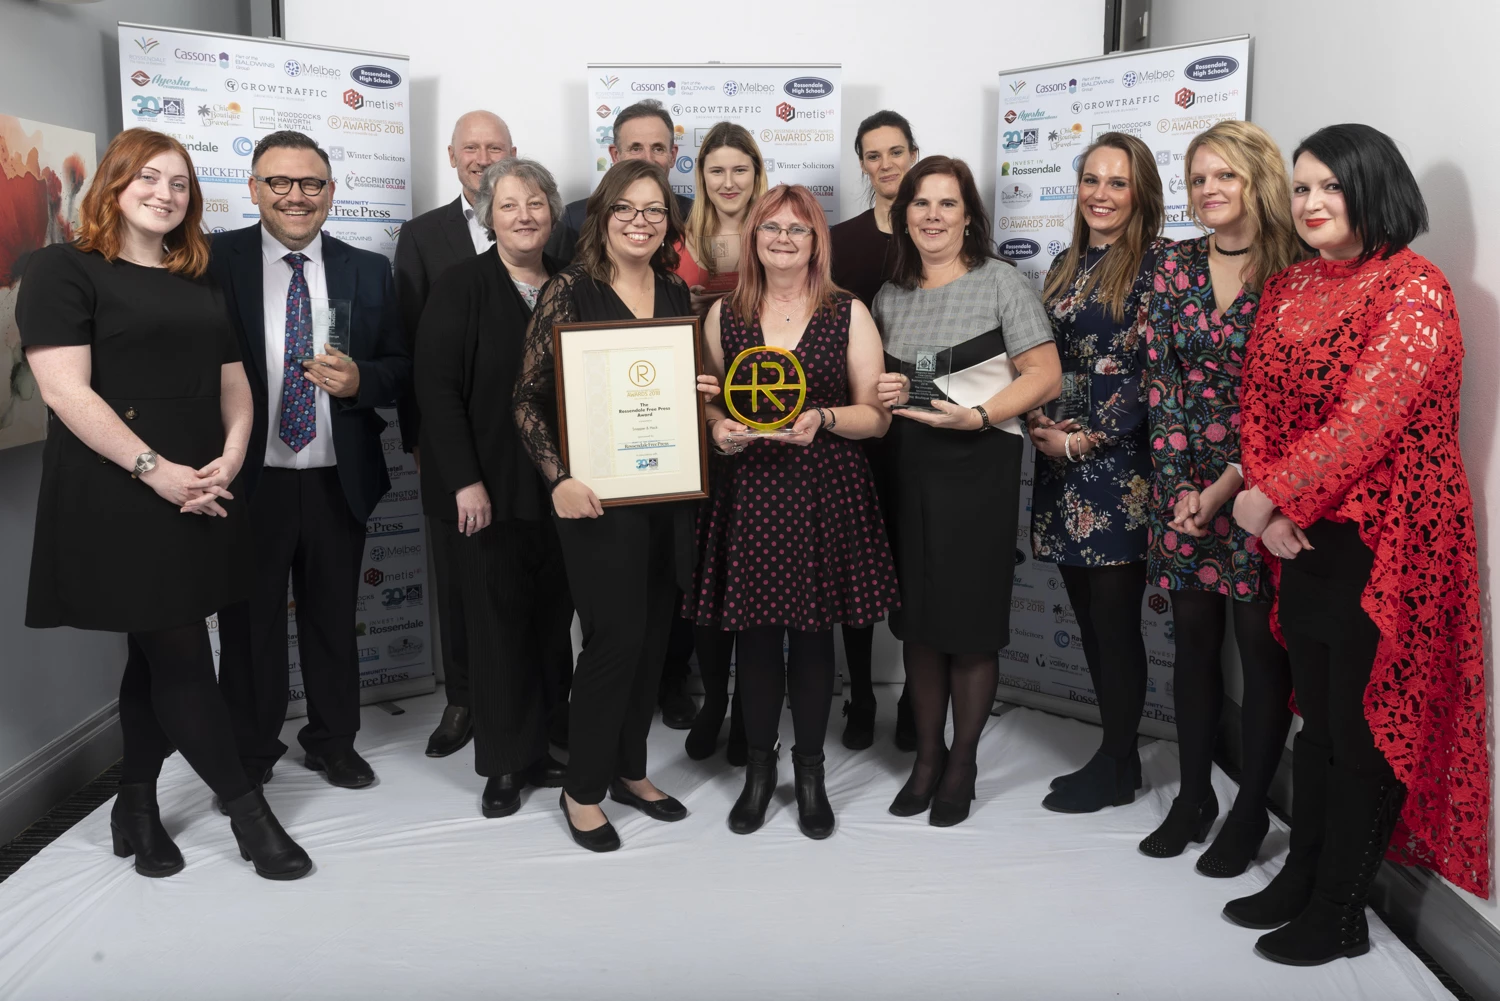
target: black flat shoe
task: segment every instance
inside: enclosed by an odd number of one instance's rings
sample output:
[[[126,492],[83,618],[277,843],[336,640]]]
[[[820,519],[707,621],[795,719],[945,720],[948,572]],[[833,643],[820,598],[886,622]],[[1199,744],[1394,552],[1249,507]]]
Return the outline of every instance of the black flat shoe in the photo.
[[[252,862],[258,875],[271,880],[294,880],[307,875],[312,869],[312,861],[305,851],[288,835],[270,809],[261,791],[257,789],[226,803],[231,821],[231,829],[244,860]]]
[[[1099,750],[1084,769],[1074,775],[1070,781],[1057,787],[1042,802],[1043,807],[1054,812],[1067,813],[1092,813],[1109,806],[1127,805],[1134,800],[1134,782],[1128,760],[1115,759]]]
[[[686,730],[693,726],[698,709],[692,697],[687,693],[680,683],[659,693],[658,704],[663,725],[671,729]]]
[[[1197,861],[1196,869],[1200,874],[1215,878],[1231,878],[1241,875],[1257,857],[1270,826],[1268,814],[1262,808],[1256,818],[1248,821],[1230,814],[1210,847]]]
[[[559,788],[563,785],[566,775],[567,765],[546,754],[522,773],[525,783],[539,788]]]
[[[934,795],[928,817],[929,825],[936,827],[951,827],[961,823],[968,818],[972,802],[976,799],[975,784],[977,776],[977,764],[965,766],[954,765],[960,775],[967,770],[974,773],[960,790],[960,800],[949,800],[940,795]],[[940,781],[938,788],[942,785]]]
[[[521,791],[525,783],[516,772],[488,777],[481,799],[481,812],[484,817],[494,819],[509,816],[517,812],[521,806]]]
[[[1179,856],[1185,849],[1188,843],[1200,843],[1205,840],[1218,815],[1218,804],[1216,796],[1211,790],[1202,801],[1196,804],[1185,800],[1180,796],[1174,799],[1166,817],[1157,829],[1140,842],[1139,849],[1142,854],[1155,858],[1167,858]]]
[[[119,784],[110,822],[114,855],[121,858],[135,856],[134,868],[139,875],[154,878],[168,877],[181,871],[185,864],[181,853],[161,823],[156,796],[156,782]]]
[[[559,802],[572,839],[579,846],[591,851],[600,853],[618,850],[622,846],[617,833],[609,822],[598,828],[588,831],[581,831],[573,825],[568,809],[565,792],[561,792]]]
[[[825,782],[824,754],[820,751],[813,755],[798,754],[794,749],[792,755],[794,770],[794,788],[799,814],[798,825],[803,834],[810,839],[821,840],[831,836],[835,827],[835,817],[826,793]]]
[[[931,806],[945,767],[947,759],[945,755],[942,763],[934,770],[930,788],[924,791],[915,788],[916,770],[920,763],[916,764],[904,785],[888,808],[888,812],[899,817],[911,817],[926,813]]]
[[[727,695],[723,699],[706,698],[699,709],[684,743],[685,751],[692,760],[705,760],[712,756],[717,747],[717,743],[729,702]]]
[[[728,826],[733,833],[744,835],[752,833],[763,825],[766,813],[777,784],[777,752],[748,749],[744,786],[728,817]]]
[[[914,752],[917,748],[918,739],[914,717],[908,694],[904,691],[897,704],[897,719],[894,737],[894,742],[898,749],[905,752]]]
[[[375,780],[373,769],[353,748],[338,748],[319,754],[306,751],[304,764],[308,769],[324,773],[330,784],[344,788],[356,789],[370,786]]]
[[[1140,790],[1143,786],[1142,768],[1139,749],[1132,749],[1130,760],[1130,766],[1135,790]],[[1056,777],[1049,783],[1049,788],[1054,790],[1080,776],[1088,766],[1083,769]]]
[[[843,747],[853,750],[864,750],[872,746],[874,741],[874,729],[877,706],[875,702],[857,702],[845,700],[842,712],[847,721],[842,738]]]
[[[272,778],[274,766],[267,766],[263,772],[255,769],[246,770],[247,777],[254,788],[259,789]],[[222,815],[228,817],[228,810],[216,793],[212,800],[213,808]]]
[[[425,751],[426,756],[438,758],[447,756],[463,748],[471,739],[473,730],[470,710],[465,707],[450,705],[444,709],[440,722],[430,736]]]
[[[647,800],[633,794],[621,779],[616,778],[610,785],[610,798],[623,805],[632,806],[653,820],[664,822],[674,822],[686,819],[688,812],[684,805],[675,798],[668,796],[661,800]]]

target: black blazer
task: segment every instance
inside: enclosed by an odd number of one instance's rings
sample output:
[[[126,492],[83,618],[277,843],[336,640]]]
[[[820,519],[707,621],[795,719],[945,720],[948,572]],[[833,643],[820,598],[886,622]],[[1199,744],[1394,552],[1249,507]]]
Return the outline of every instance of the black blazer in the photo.
[[[491,500],[494,521],[544,519],[551,509],[545,483],[520,442],[512,414],[513,390],[521,364],[527,327],[532,312],[514,284],[495,247],[452,266],[434,284],[416,338],[416,399],[424,416],[421,432],[421,491],[426,515],[457,524],[456,491],[481,480]],[[559,270],[556,260],[544,256],[543,264],[549,275]]]
[[[401,227],[394,258],[396,295],[408,350],[415,356],[415,338],[432,287],[441,274],[457,263],[476,257],[468,224],[463,214],[463,197],[461,193],[454,201],[415,217]],[[397,403],[404,449],[409,451],[420,441],[421,409],[413,393],[406,393]]]
[[[333,440],[339,476],[352,516],[363,523],[390,486],[380,435],[387,424],[373,409],[390,405],[410,388],[412,364],[400,330],[389,263],[381,255],[348,245],[326,234],[321,235],[328,297],[352,300],[350,354],[358,364],[361,385],[355,399],[330,398]],[[237,334],[254,402],[254,420],[241,480],[248,496],[253,494],[263,465],[268,433],[268,389],[266,365],[261,225],[214,235],[210,270],[224,292],[231,321]]]

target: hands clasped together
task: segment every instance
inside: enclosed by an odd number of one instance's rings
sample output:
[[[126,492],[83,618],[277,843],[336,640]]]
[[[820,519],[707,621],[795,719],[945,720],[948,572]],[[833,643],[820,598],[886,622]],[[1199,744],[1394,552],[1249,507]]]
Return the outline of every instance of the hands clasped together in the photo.
[[[179,508],[180,513],[224,517],[228,514],[218,500],[233,500],[234,496],[227,488],[239,471],[243,462],[243,454],[237,449],[230,449],[198,470],[160,457],[152,470],[141,475],[140,479],[161,497]]]

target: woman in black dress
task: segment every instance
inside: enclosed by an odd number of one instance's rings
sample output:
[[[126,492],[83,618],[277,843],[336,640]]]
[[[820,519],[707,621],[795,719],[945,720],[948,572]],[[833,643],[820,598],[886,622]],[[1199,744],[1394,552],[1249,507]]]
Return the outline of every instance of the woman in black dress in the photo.
[[[486,168],[476,204],[477,217],[496,242],[488,251],[451,266],[433,286],[416,338],[416,392],[422,415],[423,495],[433,511],[441,503],[437,531],[455,533],[455,577],[462,594],[470,661],[476,773],[488,778],[481,799],[481,814],[495,819],[518,811],[524,785],[555,787],[562,784],[564,767],[547,755],[546,676],[560,654],[570,670],[572,603],[557,534],[548,517],[547,490],[520,442],[511,416],[512,392],[522,356],[526,329],[542,285],[560,268],[542,250],[563,207],[551,174],[535,161],[509,157]],[[570,636],[567,651],[552,650],[552,637]]]
[[[116,856],[134,856],[137,873],[159,878],[182,870],[183,857],[161,823],[154,789],[164,759],[175,747],[225,804],[242,855],[267,879],[295,879],[311,871],[311,860],[286,834],[239,764],[228,713],[216,683],[205,618],[237,599],[248,543],[244,513],[229,488],[243,461],[252,418],[250,390],[220,294],[205,278],[210,248],[200,231],[202,196],[186,151],[176,139],[147,129],[123,131],[109,146],[82,206],[79,241],[42,248],[28,262],[16,308],[22,343],[52,417],[45,447],[26,616],[29,628],[71,627],[128,633],[129,654],[118,699],[124,748],[121,781],[110,819]]]
[[[678,821],[688,814],[680,802],[660,791],[646,776],[646,740],[654,710],[665,648],[674,613],[675,588],[691,586],[693,561],[693,504],[685,502],[613,507],[606,512],[590,487],[571,476],[560,455],[555,425],[557,409],[553,330],[559,323],[691,316],[687,284],[673,272],[682,224],[664,171],[648,161],[622,160],[610,168],[589,200],[576,263],[553,276],[543,288],[528,331],[522,368],[514,391],[514,416],[523,444],[550,490],[571,591],[581,620],[585,647],[576,665],[570,704],[570,758],[560,804],[575,842],[592,851],[612,851],[620,846],[618,835],[598,805],[606,795],[662,821]]]

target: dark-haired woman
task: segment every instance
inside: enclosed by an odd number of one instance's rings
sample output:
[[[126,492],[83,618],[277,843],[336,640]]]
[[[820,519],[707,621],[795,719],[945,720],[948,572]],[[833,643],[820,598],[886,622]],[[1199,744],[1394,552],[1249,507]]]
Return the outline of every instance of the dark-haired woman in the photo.
[[[1312,965],[1368,951],[1365,903],[1382,858],[1428,867],[1468,892],[1488,896],[1490,791],[1479,580],[1472,503],[1457,437],[1463,346],[1452,290],[1440,270],[1407,246],[1428,223],[1421,192],[1392,140],[1366,125],[1330,125],[1306,138],[1294,153],[1292,212],[1298,234],[1319,256],[1285,270],[1267,283],[1246,359],[1242,439],[1246,490],[1235,500],[1234,517],[1259,543],[1279,583],[1277,611],[1304,725],[1296,752],[1292,849],[1280,873],[1262,892],[1228,903],[1225,915],[1249,927],[1285,926],[1258,939],[1257,952],[1279,963]]]
[[[161,822],[155,787],[164,760],[175,747],[223,803],[242,855],[266,878],[290,881],[311,872],[312,861],[279,825],[261,792],[240,766],[228,710],[216,682],[205,618],[242,596],[249,542],[245,510],[228,488],[242,466],[252,421],[251,393],[222,297],[205,277],[210,249],[201,232],[202,195],[187,152],[176,139],[147,129],[130,129],[111,141],[81,207],[81,237],[76,243],[47,246],[31,256],[18,294],[17,319],[28,362],[54,419],[45,447],[26,615],[28,628],[68,627],[127,633],[129,652],[118,700],[124,751],[119,790],[110,816],[114,850],[144,876],[165,877],[181,871],[185,860]]]
[[[1142,340],[1148,327],[1152,276],[1167,242],[1157,237],[1163,222],[1163,196],[1153,153],[1137,137],[1112,131],[1099,137],[1080,159],[1072,244],[1050,267],[1042,296],[1056,335],[1063,371],[1061,419],[1055,421],[1037,412],[1030,417],[1031,437],[1037,450],[1031,524],[1034,557],[1057,564],[1077,620],[1102,722],[1101,747],[1082,770],[1057,778],[1042,806],[1058,812],[1082,813],[1131,802],[1141,780],[1136,733],[1146,694],[1147,660],[1139,623],[1144,589],[1151,460],[1147,445]]]
[[[919,155],[908,119],[892,110],[881,110],[865,118],[858,127],[854,143],[861,170],[869,186],[872,208],[831,228],[832,274],[835,285],[853,293],[869,309],[882,285],[895,274],[896,253],[892,244],[891,208],[903,178]],[[846,720],[842,744],[856,751],[873,745],[874,722],[877,709],[872,676],[873,626],[856,628],[846,625],[842,631],[850,681],[850,697],[842,707]],[[901,750],[915,750],[917,741],[909,696],[904,691],[898,702],[895,741]],[[878,490],[884,499],[887,476],[887,450],[884,439],[872,438],[863,443]]]
[[[1181,779],[1179,792],[1162,824],[1139,845],[1143,854],[1164,858],[1179,855],[1190,841],[1203,841],[1218,815],[1218,802],[1211,785],[1212,761],[1223,699],[1221,656],[1229,605],[1243,671],[1240,789],[1233,806],[1212,845],[1197,861],[1198,872],[1214,877],[1237,877],[1256,856],[1269,826],[1265,799],[1286,743],[1291,682],[1285,651],[1272,635],[1270,620],[1272,585],[1263,560],[1245,532],[1231,524],[1231,500],[1239,488],[1239,392],[1245,345],[1266,278],[1304,256],[1290,217],[1290,183],[1280,151],[1269,135],[1254,123],[1232,120],[1218,123],[1189,142],[1185,160],[1189,215],[1213,235],[1176,244],[1163,255],[1154,277],[1150,324],[1145,335],[1153,474],[1147,581],[1170,592],[1174,629],[1173,688]]]
[[[682,803],[660,791],[646,776],[646,747],[677,587],[690,588],[693,563],[692,505],[684,503],[612,507],[606,512],[591,487],[571,476],[561,457],[554,423],[557,409],[553,330],[558,323],[690,316],[687,285],[673,271],[681,224],[664,171],[645,160],[621,160],[612,167],[590,198],[576,263],[553,276],[544,286],[527,333],[525,352],[514,395],[514,415],[523,443],[550,490],[570,588],[582,624],[584,648],[575,668],[569,711],[570,757],[560,803],[574,841],[591,851],[613,851],[621,842],[599,805],[606,795],[660,821],[678,821],[687,815]]]
[[[952,826],[967,818],[975,792],[978,742],[991,711],[998,682],[998,651],[1007,646],[1023,445],[1021,415],[1057,395],[1061,371],[1052,333],[1039,299],[1014,268],[994,258],[990,250],[990,226],[970,170],[963,161],[937,155],[921,160],[902,181],[892,212],[898,224],[895,277],[877,294],[875,312],[889,359],[911,365],[922,351],[940,347],[941,397],[928,407],[899,409],[892,430],[890,503],[903,605],[891,617],[891,631],[900,640],[917,735],[917,761],[889,812],[902,817],[928,812],[932,826]],[[882,375],[880,400],[888,406],[909,403],[910,379],[897,372]],[[953,720],[952,749],[944,748],[944,731],[951,705]]]

